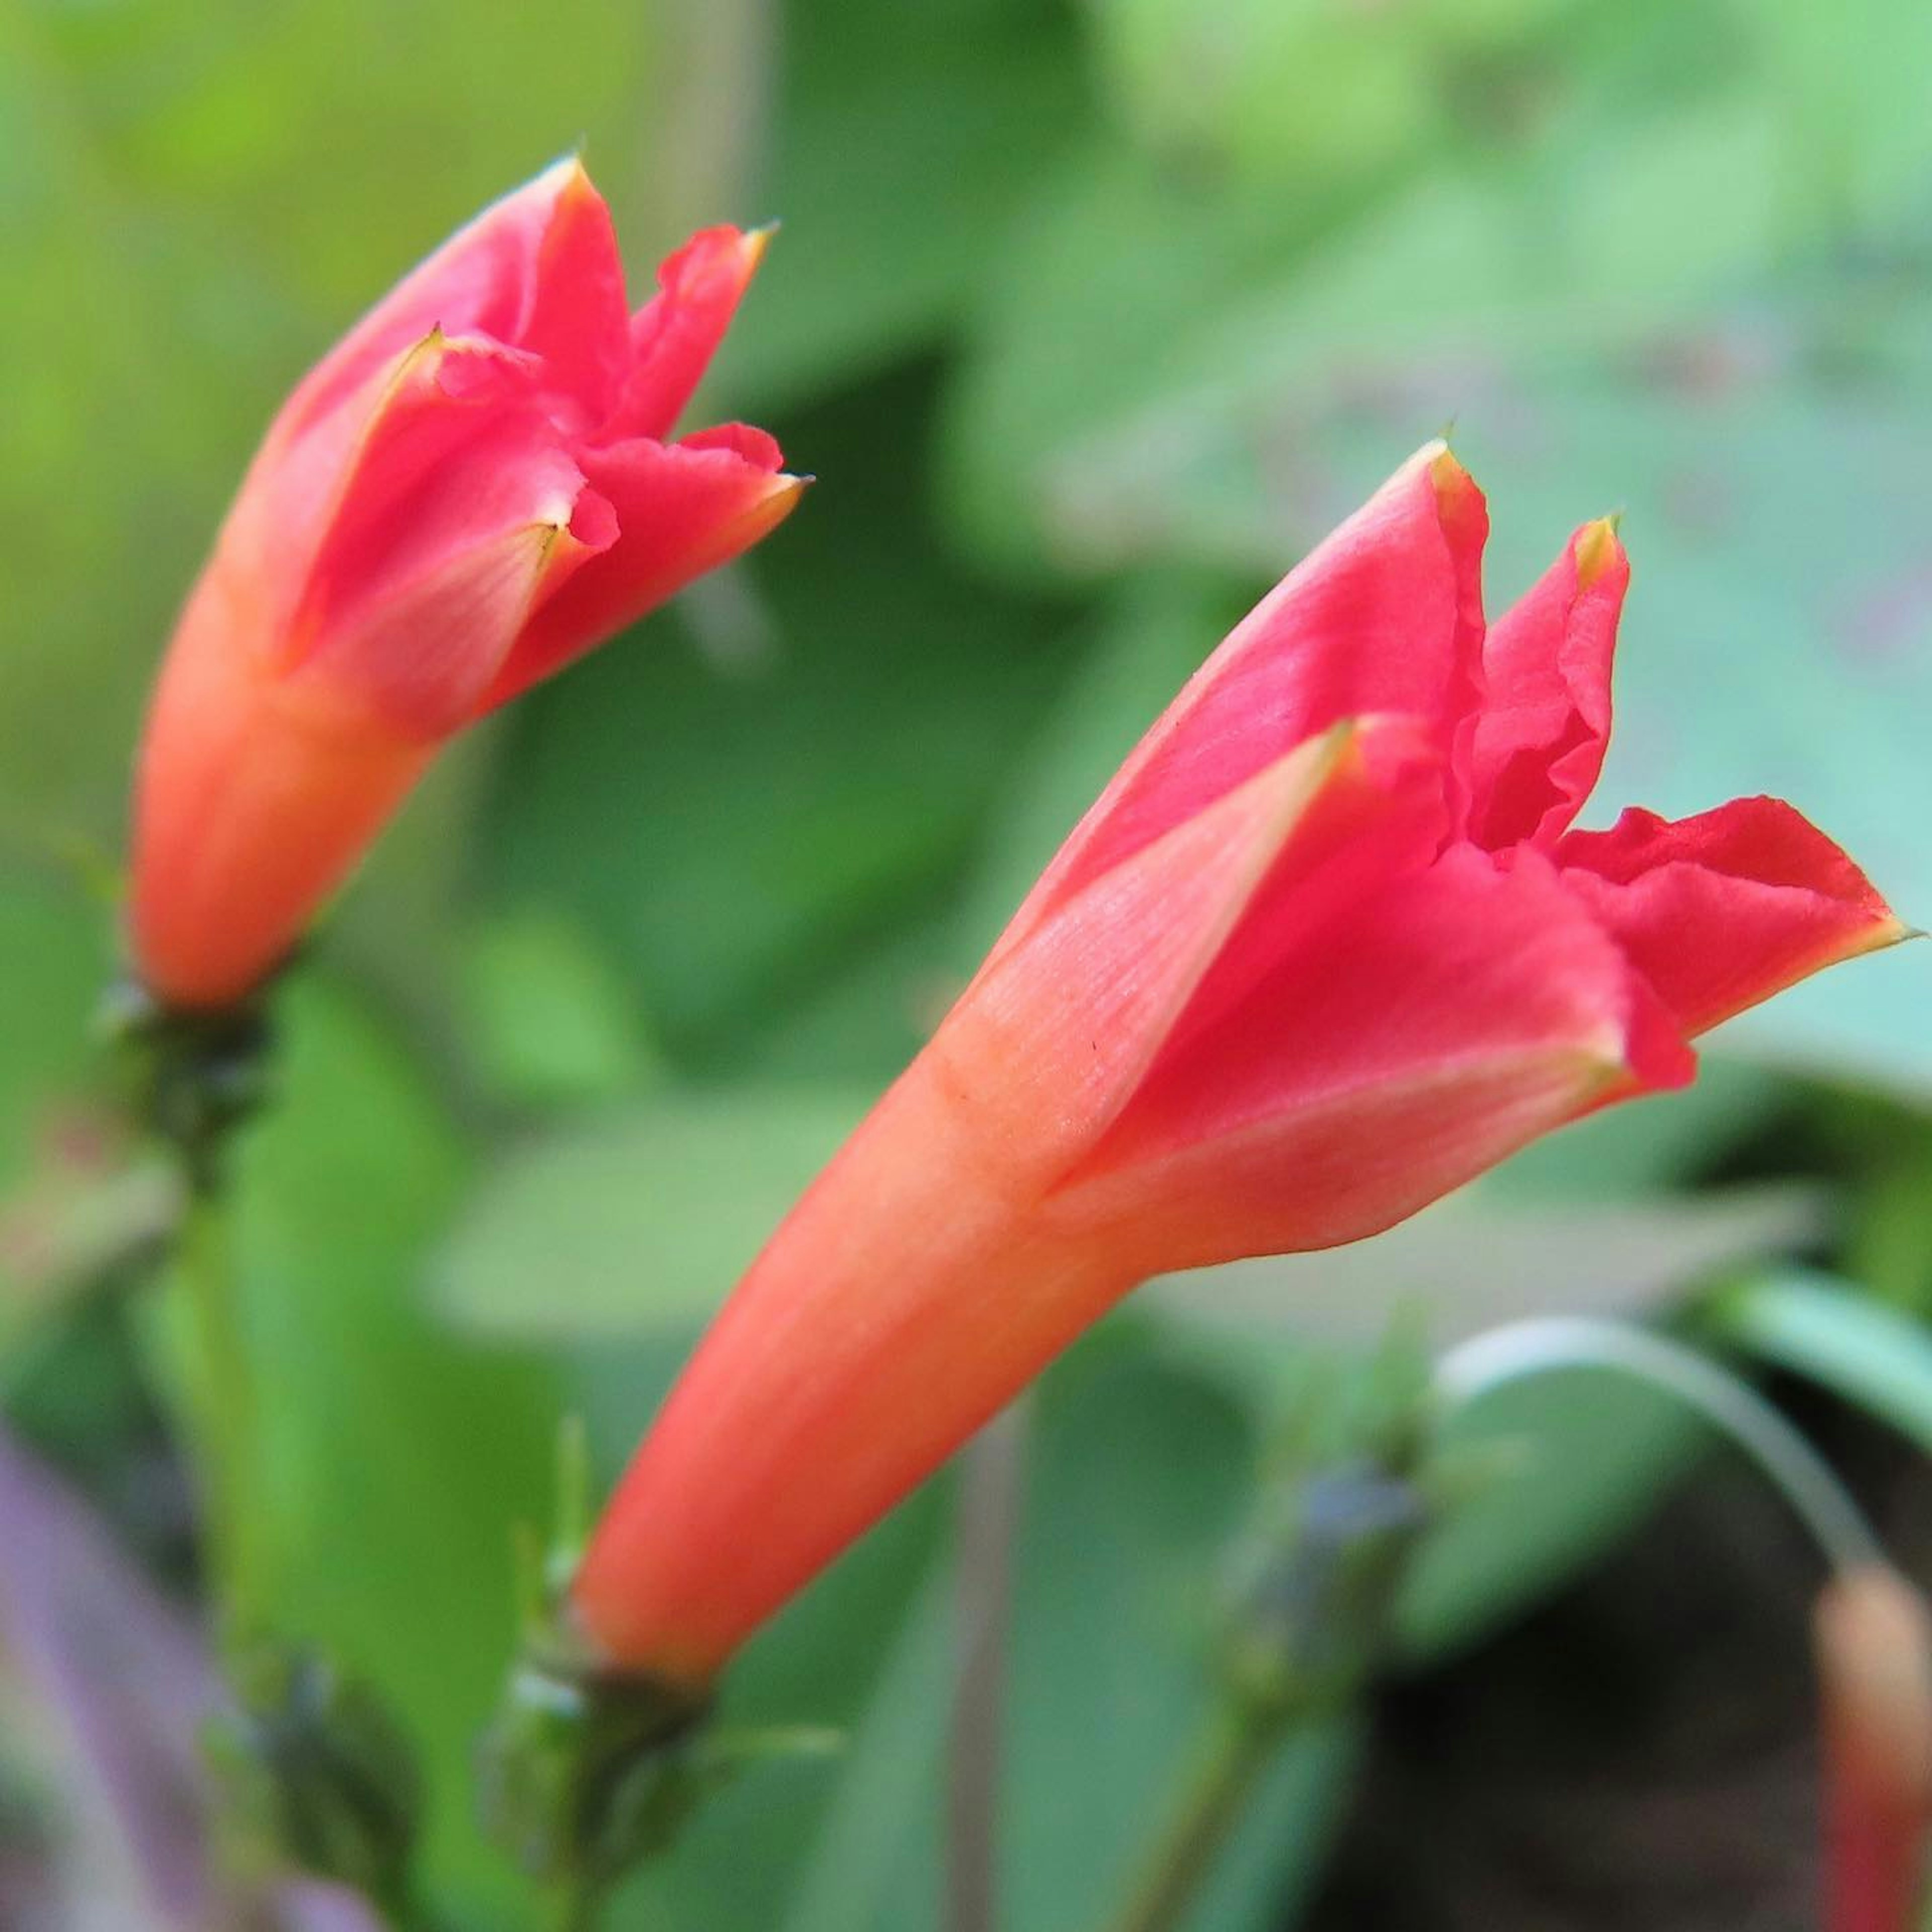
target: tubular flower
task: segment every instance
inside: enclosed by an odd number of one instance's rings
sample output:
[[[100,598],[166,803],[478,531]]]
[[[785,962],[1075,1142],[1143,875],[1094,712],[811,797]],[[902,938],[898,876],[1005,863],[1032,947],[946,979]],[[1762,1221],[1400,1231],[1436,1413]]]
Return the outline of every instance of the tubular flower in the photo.
[[[1821,1594],[1813,1617],[1824,1742],[1826,1924],[1829,1932],[1906,1932],[1920,1923],[1928,1844],[1932,1838],[1932,1616],[1914,1588],[1898,1574],[1876,1566],[1841,1573]]]
[[[181,619],[150,708],[136,782],[130,938],[136,968],[152,992],[176,1006],[215,1006],[244,995],[278,963],[450,736],[758,541],[787,514],[802,488],[764,432],[735,424],[668,440],[758,263],[764,237],[726,226],[701,231],[662,266],[656,296],[631,314],[609,210],[574,159],[498,202],[404,279],[299,385],[268,429]]]
[[[701,1685],[746,1635],[1138,1282],[1158,1272],[1348,1242],[1383,1229],[1546,1132],[1607,1102],[1690,1079],[1689,1037],[1822,967],[1900,937],[1899,922],[1846,855],[1785,804],[1754,797],[1676,823],[1630,812],[1607,832],[1570,829],[1598,772],[1608,734],[1610,654],[1629,570],[1612,526],[1586,524],[1528,595],[1486,631],[1478,583],[1486,511],[1473,482],[1439,444],[1424,449],[1270,595],[1196,673],[1071,835],[934,1037],[788,1216],[713,1324],[614,1496],[574,1582],[580,1635],[617,1664]]]

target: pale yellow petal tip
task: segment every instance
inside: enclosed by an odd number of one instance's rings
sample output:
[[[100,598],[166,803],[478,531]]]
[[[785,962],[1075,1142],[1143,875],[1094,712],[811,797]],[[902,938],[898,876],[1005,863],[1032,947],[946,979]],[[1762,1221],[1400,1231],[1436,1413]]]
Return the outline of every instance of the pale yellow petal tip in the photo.
[[[748,278],[760,266],[772,238],[778,234],[782,224],[776,220],[741,232],[739,245],[744,272]]]
[[[1578,592],[1586,592],[1625,556],[1620,539],[1621,512],[1594,520],[1578,531],[1574,544],[1574,560]]]

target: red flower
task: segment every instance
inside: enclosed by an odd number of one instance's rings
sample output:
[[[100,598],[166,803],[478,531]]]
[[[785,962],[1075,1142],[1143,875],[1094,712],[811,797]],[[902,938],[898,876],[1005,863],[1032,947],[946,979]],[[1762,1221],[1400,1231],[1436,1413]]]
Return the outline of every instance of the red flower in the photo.
[[[139,765],[131,934],[136,969],[154,992],[182,1006],[219,1005],[244,994],[278,963],[452,734],[572,660],[769,532],[793,506],[801,486],[763,431],[733,424],[668,441],[758,261],[764,237],[725,227],[702,231],[662,266],[655,298],[630,314],[610,214],[579,164],[566,160],[495,205],[406,278],[302,382],[269,428],[180,622],[155,694]]]
[[[1898,938],[1899,924],[1848,858],[1786,805],[1754,798],[1676,824],[1632,812],[1607,833],[1569,829],[1598,773],[1609,727],[1610,660],[1628,566],[1609,524],[1586,525],[1540,584],[1485,634],[1478,581],[1486,512],[1474,483],[1439,445],[1424,451],[1270,595],[1194,676],[1065,844],[937,1034],[784,1222],[707,1335],[609,1507],[573,1587],[584,1630],[614,1660],[686,1682],[703,1682],[751,1630],[1135,1284],[1157,1271],[1355,1240],[1388,1226],[1543,1133],[1600,1105],[1691,1078],[1688,1037],[1821,967]]]

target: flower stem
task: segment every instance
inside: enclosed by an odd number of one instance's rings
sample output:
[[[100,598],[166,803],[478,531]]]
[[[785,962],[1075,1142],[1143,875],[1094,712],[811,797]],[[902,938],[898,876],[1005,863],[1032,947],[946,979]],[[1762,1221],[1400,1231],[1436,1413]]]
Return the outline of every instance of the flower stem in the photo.
[[[257,1460],[257,1407],[237,1288],[231,1227],[224,1202],[212,1187],[192,1186],[180,1232],[175,1270],[177,1316],[184,1340],[188,1420],[200,1490],[208,1579],[224,1640],[231,1647],[260,1628],[265,1604],[260,1512],[254,1507],[254,1484]]]
[[[1113,1925],[1112,1932],[1172,1932],[1179,1926],[1215,1858],[1236,1827],[1257,1785],[1282,1742],[1289,1722],[1285,1714],[1230,1696],[1216,1712],[1197,1750],[1195,1764],[1133,1897]]]

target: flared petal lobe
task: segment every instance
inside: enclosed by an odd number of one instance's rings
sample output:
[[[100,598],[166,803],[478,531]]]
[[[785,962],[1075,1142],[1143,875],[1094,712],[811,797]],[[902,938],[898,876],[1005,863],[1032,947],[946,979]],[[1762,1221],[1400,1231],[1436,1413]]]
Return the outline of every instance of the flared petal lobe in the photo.
[[[1691,1038],[1828,965],[1894,943],[1906,930],[1869,881],[1844,851],[1788,805],[1771,798],[1745,798],[1684,820],[1671,822],[1640,808],[1628,809],[1609,832],[1570,832],[1556,850],[1565,886],[1586,905],[1661,997],[1682,1034]]]
[[[1546,848],[1568,830],[1598,781],[1607,746],[1611,722],[1611,668],[1618,622],[1629,579],[1629,565],[1612,524],[1603,520],[1580,529],[1546,577],[1490,629],[1483,653],[1484,692],[1472,740],[1469,837],[1492,851],[1523,842]]]
[[[701,231],[660,266],[657,293],[633,318],[630,326],[631,366],[612,422],[613,434],[662,440],[670,434],[722,340],[730,320],[763,256],[772,231],[719,226]]]
[[[580,453],[585,476],[601,502],[609,506],[616,535],[606,546],[535,607],[512,651],[481,698],[478,709],[487,712],[555,673],[705,573],[738,556],[774,530],[797,505],[806,480],[782,472],[778,446],[762,431],[729,424],[667,445],[641,439]]]

